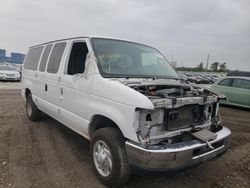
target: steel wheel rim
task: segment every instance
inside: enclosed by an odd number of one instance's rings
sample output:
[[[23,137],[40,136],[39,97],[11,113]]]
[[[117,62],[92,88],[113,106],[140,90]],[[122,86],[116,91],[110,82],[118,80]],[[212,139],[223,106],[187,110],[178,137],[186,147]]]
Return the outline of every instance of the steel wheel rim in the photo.
[[[28,116],[31,116],[32,112],[31,100],[29,97],[27,100],[27,105],[26,105]]]
[[[98,173],[104,177],[106,177],[110,175],[112,170],[112,156],[108,146],[107,145],[104,141],[100,140],[96,141],[93,148],[93,156],[95,168],[97,169]]]

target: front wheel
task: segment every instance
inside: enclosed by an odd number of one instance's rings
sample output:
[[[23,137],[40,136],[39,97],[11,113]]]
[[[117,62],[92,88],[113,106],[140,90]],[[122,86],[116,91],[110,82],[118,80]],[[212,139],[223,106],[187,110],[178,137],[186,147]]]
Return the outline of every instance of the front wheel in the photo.
[[[33,94],[29,93],[26,99],[26,112],[29,119],[33,121],[36,121],[40,119],[42,115],[41,116],[41,111],[37,108],[34,102],[33,103],[32,95]]]
[[[110,187],[115,187],[119,186],[123,184],[128,180],[130,176],[130,172],[127,159],[125,148],[125,140],[121,133],[117,129],[113,128],[103,128],[98,130],[94,133],[93,138],[91,142],[91,146],[93,165],[96,173],[100,180],[106,185]]]

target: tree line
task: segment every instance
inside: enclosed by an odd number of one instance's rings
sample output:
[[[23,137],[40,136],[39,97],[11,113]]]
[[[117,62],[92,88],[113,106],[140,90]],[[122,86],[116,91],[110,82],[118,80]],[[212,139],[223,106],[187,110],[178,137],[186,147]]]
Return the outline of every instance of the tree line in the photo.
[[[176,70],[181,71],[192,71],[197,72],[197,71],[201,72],[203,71],[220,72],[228,72],[227,66],[226,62],[221,63],[217,62],[215,62],[211,64],[209,69],[208,69],[204,67],[204,63],[202,62],[200,63],[195,67],[179,67],[175,68]]]

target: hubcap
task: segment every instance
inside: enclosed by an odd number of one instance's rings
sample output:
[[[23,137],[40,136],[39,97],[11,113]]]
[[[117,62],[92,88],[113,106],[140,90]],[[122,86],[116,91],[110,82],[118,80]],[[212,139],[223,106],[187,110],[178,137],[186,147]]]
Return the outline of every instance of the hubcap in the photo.
[[[99,140],[94,144],[93,151],[93,157],[95,166],[100,175],[101,175],[105,177],[109,176],[111,172],[112,168],[112,158],[111,153],[108,147],[105,142]]]
[[[29,99],[28,97],[26,106],[27,110],[28,116],[31,116],[32,112],[31,101],[30,97]]]

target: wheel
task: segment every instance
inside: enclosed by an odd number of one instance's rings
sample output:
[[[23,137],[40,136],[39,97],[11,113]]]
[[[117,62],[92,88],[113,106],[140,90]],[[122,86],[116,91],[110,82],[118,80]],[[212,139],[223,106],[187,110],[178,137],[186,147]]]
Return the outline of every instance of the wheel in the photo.
[[[125,140],[122,134],[116,128],[112,128],[104,128],[97,130],[94,134],[90,144],[92,155],[92,160],[95,172],[103,184],[107,185],[109,187],[116,187],[121,185],[128,181],[130,176],[130,172],[126,154],[125,147]]]
[[[37,120],[41,119],[41,112],[36,106],[32,99],[32,97],[31,93],[29,93],[26,99],[26,112],[29,119],[33,121],[37,121]]]

